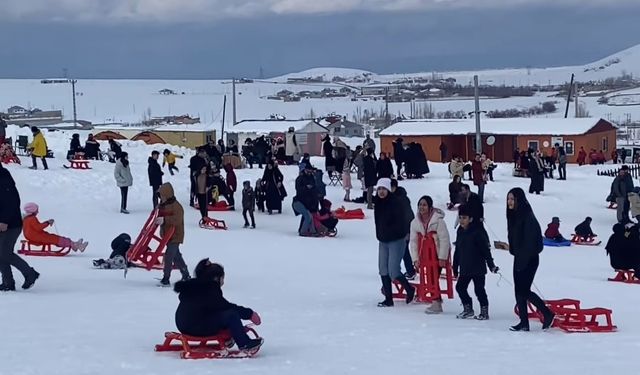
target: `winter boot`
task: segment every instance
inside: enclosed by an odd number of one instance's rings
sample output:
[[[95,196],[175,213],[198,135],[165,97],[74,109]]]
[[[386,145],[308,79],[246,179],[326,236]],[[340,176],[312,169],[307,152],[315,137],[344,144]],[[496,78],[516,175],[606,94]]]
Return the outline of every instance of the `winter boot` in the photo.
[[[431,305],[426,308],[425,313],[429,315],[437,314],[441,314],[443,311],[442,305],[442,301],[440,300],[435,300]]]
[[[248,223],[245,223],[243,227],[245,229],[249,228],[250,227]]]
[[[15,284],[6,284],[2,283],[4,284],[0,284],[0,292],[15,291],[16,289]]]
[[[33,286],[40,275],[35,269],[31,268],[30,273],[25,276],[25,280],[22,286],[23,289],[29,289]]]
[[[170,279],[165,277],[164,277],[160,280],[159,285],[161,287],[168,287],[172,284],[170,284]]]
[[[473,309],[472,305],[463,305],[463,312],[459,313],[456,317],[458,319],[466,319],[474,317],[475,314]]]
[[[416,290],[416,288],[410,284],[403,274],[402,276],[401,276],[396,279],[403,287],[405,291],[406,295],[406,299],[405,300],[407,304],[409,304],[414,301]]]
[[[528,332],[529,330],[529,326],[528,321],[526,322],[521,322],[518,324],[509,328],[511,330],[509,331],[518,332]]]
[[[127,210],[123,208],[123,209],[120,210],[120,213],[124,214],[128,214],[131,213]]]
[[[480,314],[475,317],[476,320],[489,320],[488,306],[481,306],[481,310]]]
[[[262,345],[265,339],[261,338],[257,338],[259,339],[250,339],[247,344],[244,345],[238,348],[244,352],[254,352],[258,350]]]
[[[381,276],[382,286],[382,291],[385,297],[384,301],[378,303],[377,307],[389,307],[394,306],[394,304],[392,296],[392,284],[391,279],[388,275],[386,276]]]
[[[182,278],[181,280],[183,281],[187,281],[191,279],[191,277],[187,268],[185,268],[181,270]]]
[[[542,328],[544,330],[550,329],[555,319],[555,314],[549,310],[549,311],[544,314],[544,318]]]

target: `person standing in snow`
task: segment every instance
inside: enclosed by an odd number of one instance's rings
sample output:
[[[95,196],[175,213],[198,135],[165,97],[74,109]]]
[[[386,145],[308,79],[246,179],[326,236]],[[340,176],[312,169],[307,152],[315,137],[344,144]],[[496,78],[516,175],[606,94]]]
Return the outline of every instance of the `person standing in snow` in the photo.
[[[614,196],[615,196],[617,205],[617,219],[619,223],[626,224],[630,222],[629,216],[630,204],[628,198],[628,193],[633,192],[634,188],[633,180],[629,173],[629,168],[627,165],[623,165],[620,170],[618,175],[614,180],[612,187]]]
[[[528,170],[531,180],[529,189],[529,193],[533,194],[534,193],[539,195],[544,189],[544,180],[545,168],[542,160],[539,151],[534,151],[530,149],[530,161]]]
[[[378,307],[389,307],[394,305],[392,293],[392,279],[399,281],[406,293],[406,304],[412,303],[416,290],[408,281],[401,271],[401,263],[405,252],[407,235],[406,214],[399,196],[394,195],[391,191],[391,179],[381,179],[377,184],[377,195],[375,199],[374,214],[376,233],[376,237],[379,242],[378,266],[385,298],[382,302],[378,303]]]
[[[195,206],[195,202],[197,198],[197,186],[196,179],[197,175],[201,173],[202,168],[208,167],[207,153],[204,147],[198,149],[196,155],[191,157],[189,166],[190,174],[191,189],[190,200],[190,206],[193,207]]]
[[[353,187],[352,184],[350,168],[348,159],[345,159],[344,166],[343,164],[342,181],[342,185],[345,192],[344,200],[345,202],[349,202],[351,201],[350,192]]]
[[[249,228],[249,222],[247,218],[247,212],[251,219],[251,228],[255,229],[256,226],[255,221],[254,214],[256,203],[256,196],[254,191],[251,185],[249,180],[243,181],[242,200],[242,212],[244,220],[244,228]]]
[[[128,153],[122,152],[120,155],[120,157],[116,163],[114,171],[114,175],[117,185],[120,189],[121,195],[121,203],[120,212],[124,214],[129,214],[129,211],[127,209],[128,189],[133,185],[133,178],[131,173],[130,166],[128,158]]]
[[[285,151],[287,162],[287,164],[293,164],[297,157],[296,157],[299,153],[298,149],[298,145],[295,134],[295,129],[292,127],[290,127],[285,135]]]
[[[393,143],[393,157],[395,161],[396,167],[396,175],[398,180],[402,180],[402,171],[404,160],[404,156],[403,139],[399,137]]]
[[[382,152],[376,164],[377,178],[379,179],[383,178],[387,178],[391,179],[393,176],[393,167],[391,161],[387,156],[386,153]]]
[[[237,178],[233,167],[230,163],[226,163],[223,167],[226,173],[227,196],[229,208],[231,210],[235,210],[235,199],[234,195],[237,190]]]
[[[0,274],[2,278],[2,282],[0,285],[0,292],[5,291],[15,291],[15,282],[11,267],[18,269],[24,278],[23,289],[28,289],[32,287],[40,274],[18,255],[14,251],[16,242],[22,231],[23,223],[20,208],[20,196],[13,178],[8,170],[0,163]]]
[[[471,164],[472,168],[473,182],[478,188],[478,195],[480,200],[484,202],[484,193],[486,182],[486,170],[483,165],[480,154],[476,154],[474,159]]]
[[[329,133],[322,139],[323,145],[323,154],[325,158],[325,169],[331,176],[332,171],[335,167],[335,160],[333,156],[333,147]]]
[[[162,238],[168,230],[173,229],[174,231],[167,244],[164,259],[163,279],[160,282],[161,286],[170,286],[171,271],[175,265],[181,272],[183,281],[190,279],[189,271],[180,251],[179,246],[184,242],[184,210],[182,206],[175,197],[174,190],[170,183],[165,183],[159,187],[160,200],[158,216],[156,223],[160,225],[160,234]]]
[[[6,135],[6,128],[8,127],[6,122],[4,118],[2,117],[0,117],[0,145],[4,144],[5,143]]]
[[[543,316],[543,329],[548,329],[552,325],[555,315],[546,305],[542,299],[535,293],[531,289],[539,264],[539,255],[543,249],[543,241],[541,228],[525,195],[524,191],[520,188],[513,188],[508,192],[506,213],[507,219],[508,241],[506,248],[514,256],[513,271],[513,276],[516,301],[519,313],[520,323],[509,328],[513,331],[529,331],[528,302],[532,303]]]
[[[363,171],[364,185],[366,189],[367,199],[367,209],[373,209],[373,191],[376,184],[378,180],[377,176],[376,165],[376,161],[372,150],[368,149],[363,159]]]
[[[161,168],[158,162],[159,156],[159,152],[154,150],[148,160],[148,172],[149,184],[152,189],[152,201],[154,210],[157,206],[159,197],[157,192],[159,188],[162,184],[162,179],[163,173]]]
[[[45,138],[41,131],[36,127],[32,125],[31,130],[34,138],[32,142],[28,147],[31,152],[32,162],[33,166],[29,169],[37,170],[37,166],[36,162],[37,158],[41,159],[44,169],[47,171],[48,167],[46,159],[47,153],[47,143]]]
[[[556,144],[556,148],[558,157],[558,163],[559,180],[566,180],[566,169],[567,159],[566,152],[563,146]]]
[[[473,280],[475,293],[480,304],[481,312],[475,319],[480,320],[489,320],[488,299],[485,286],[487,266],[492,273],[496,273],[500,270],[494,263],[490,250],[491,246],[488,240],[488,236],[481,222],[475,222],[469,209],[464,205],[459,208],[459,219],[460,225],[457,230],[456,247],[453,262],[453,269],[454,277],[457,277],[456,290],[460,297],[464,310],[455,317],[459,319],[467,319],[475,316],[472,300],[467,291],[469,284]]]
[[[286,190],[284,189],[283,182],[284,178],[277,165],[273,160],[269,160],[266,165],[262,180],[266,194],[266,207],[269,215],[276,211],[280,214],[282,213],[282,202],[286,195]]]
[[[436,251],[438,259],[438,274],[446,267],[450,254],[450,235],[444,220],[445,214],[442,210],[433,207],[433,199],[429,196],[422,196],[418,202],[418,211],[416,216],[410,224],[410,234],[409,245],[410,257],[413,262],[414,269],[419,269],[420,251],[419,236],[424,236],[433,235],[436,247]],[[424,312],[428,314],[438,314],[443,312],[442,305],[442,299],[438,297]]]
[[[411,224],[415,217],[406,189],[398,185],[398,180],[392,178],[391,183],[391,192],[398,198],[401,203],[403,208],[406,227],[406,245],[403,257],[403,261],[406,271],[404,275],[408,280],[413,280],[415,277],[415,268],[412,260],[410,251],[409,249],[410,233]]]
[[[371,150],[371,151],[374,155],[376,150],[376,145],[374,140],[372,139],[371,138],[369,134],[367,134],[363,143],[363,148],[366,150]]]

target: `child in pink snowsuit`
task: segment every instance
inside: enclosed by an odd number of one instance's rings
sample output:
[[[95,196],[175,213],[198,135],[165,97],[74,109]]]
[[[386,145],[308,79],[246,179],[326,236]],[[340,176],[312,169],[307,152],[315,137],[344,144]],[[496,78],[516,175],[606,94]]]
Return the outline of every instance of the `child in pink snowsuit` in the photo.
[[[34,203],[28,203],[23,207],[26,215],[23,220],[23,233],[25,238],[32,243],[42,245],[53,245],[64,248],[70,248],[75,251],[83,252],[89,244],[81,239],[75,242],[68,238],[46,232],[44,229],[54,223],[53,219],[41,223],[37,218],[39,211],[38,205]]]

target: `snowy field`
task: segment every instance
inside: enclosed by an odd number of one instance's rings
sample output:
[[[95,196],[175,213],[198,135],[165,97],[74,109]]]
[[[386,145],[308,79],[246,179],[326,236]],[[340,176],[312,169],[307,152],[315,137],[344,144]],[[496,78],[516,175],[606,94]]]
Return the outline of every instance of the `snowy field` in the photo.
[[[337,238],[299,238],[296,232],[298,222],[290,207],[297,167],[283,167],[288,192],[282,216],[257,214],[257,230],[244,230],[240,211],[215,214],[229,224],[229,231],[208,231],[197,228],[198,212],[188,207],[187,159],[178,161],[180,174],[165,177],[176,189],[178,199],[186,206],[186,240],[181,249],[191,269],[204,256],[223,264],[227,272],[224,290],[230,300],[256,309],[264,320],[258,331],[266,341],[257,359],[182,361],[174,354],[154,353],[153,347],[162,341],[164,331],[175,330],[174,313],[178,301],[171,289],[155,287],[160,271],[131,270],[126,281],[121,271],[92,270],[91,259],[108,256],[110,240],[123,231],[135,237],[152,209],[146,173],[147,158],[151,151],[164,149],[128,141],[123,148],[129,153],[135,182],[130,195],[130,215],[119,214],[119,193],[113,178],[113,163],[93,162],[91,171],[63,170],[61,157],[49,161],[50,171],[26,169],[31,162],[23,157],[23,166],[9,165],[24,202],[34,201],[40,205],[40,220],[55,218],[58,233],[74,238],[83,237],[91,243],[86,252],[57,259],[27,259],[42,275],[32,290],[1,294],[0,311],[4,350],[0,351],[0,374],[75,374],[133,375],[170,374],[308,374],[471,374],[600,374],[628,371],[640,347],[639,286],[605,281],[613,274],[603,247],[545,248],[535,283],[548,300],[567,297],[581,299],[585,307],[601,306],[611,308],[620,332],[608,334],[568,334],[555,330],[543,333],[535,322],[530,333],[510,333],[507,328],[516,322],[511,276],[512,258],[509,253],[493,250],[495,261],[503,270],[504,279],[489,274],[487,282],[491,320],[482,322],[454,319],[461,308],[458,299],[445,301],[443,316],[426,316],[422,305],[397,303],[395,308],[376,308],[381,297],[377,266],[377,244],[371,210],[364,221],[341,221]],[[593,228],[605,242],[615,221],[615,211],[604,208],[611,178],[596,176],[594,167],[568,167],[568,181],[546,181],[543,195],[530,197],[535,213],[544,228],[554,215],[562,219],[561,231],[566,237],[585,216],[594,217]],[[506,240],[505,200],[507,191],[516,185],[527,189],[528,180],[512,178],[510,165],[500,165],[486,191],[486,222],[492,240]],[[421,195],[430,194],[440,209],[447,203],[449,178],[445,165],[431,163],[432,173],[421,181],[403,181],[414,206]],[[69,133],[45,133],[51,148],[60,156],[67,150]],[[238,182],[248,179],[254,184],[262,170],[238,170]],[[343,193],[340,188],[327,187],[328,197],[339,207]],[[447,211],[446,221],[453,232],[454,215]],[[322,159],[313,160],[320,167]]]

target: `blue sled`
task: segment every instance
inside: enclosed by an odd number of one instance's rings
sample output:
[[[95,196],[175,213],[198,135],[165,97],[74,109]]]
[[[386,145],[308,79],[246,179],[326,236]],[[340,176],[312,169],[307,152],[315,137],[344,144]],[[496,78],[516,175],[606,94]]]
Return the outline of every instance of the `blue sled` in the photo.
[[[550,239],[544,238],[543,241],[544,246],[557,247],[566,247],[571,246],[571,241],[569,240],[567,240],[559,242],[552,239]]]

